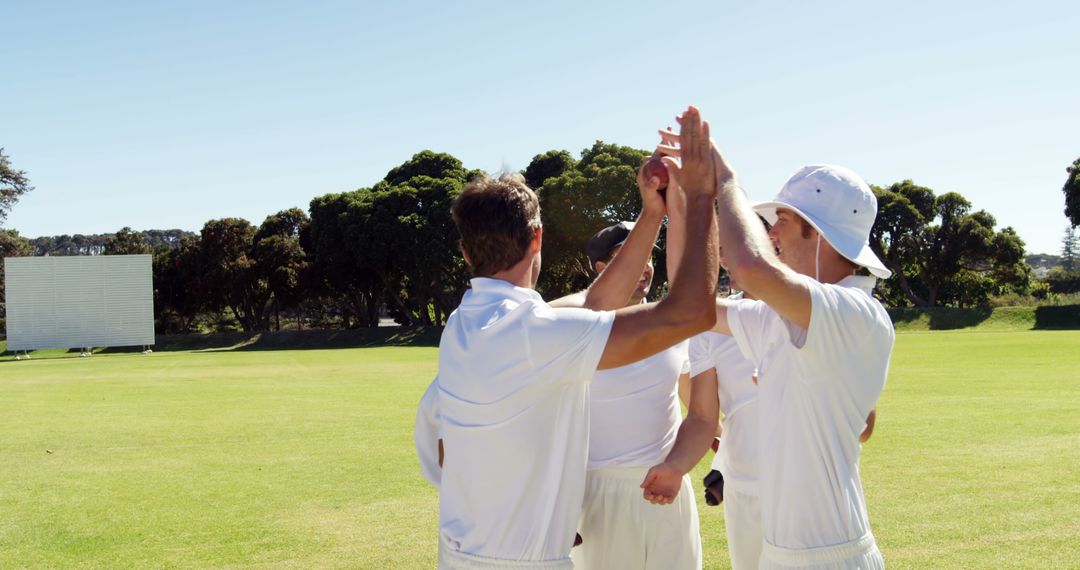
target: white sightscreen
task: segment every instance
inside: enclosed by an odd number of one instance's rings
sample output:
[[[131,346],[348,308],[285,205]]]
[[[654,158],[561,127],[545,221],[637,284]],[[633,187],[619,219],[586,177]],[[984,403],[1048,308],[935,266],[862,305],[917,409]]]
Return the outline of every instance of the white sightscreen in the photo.
[[[155,341],[153,311],[152,263],[151,255],[112,255],[102,256],[19,257],[5,258],[5,270],[8,350],[152,345]]]

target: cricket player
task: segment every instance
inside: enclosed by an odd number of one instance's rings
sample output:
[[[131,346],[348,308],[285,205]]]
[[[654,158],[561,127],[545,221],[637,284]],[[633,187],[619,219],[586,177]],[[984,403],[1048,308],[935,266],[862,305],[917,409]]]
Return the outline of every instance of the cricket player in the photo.
[[[662,460],[672,448],[681,417],[678,389],[680,380],[689,381],[688,342],[684,341],[641,361],[625,366],[596,372],[589,391],[590,425],[585,499],[578,530],[584,542],[571,553],[577,569],[671,570],[700,569],[702,564],[698,514],[688,478],[683,481],[684,492],[673,505],[655,505],[642,499],[640,484],[649,467]],[[600,275],[618,254],[634,226],[631,222],[621,222],[601,230],[587,242],[586,251],[594,270]],[[644,303],[652,283],[654,269],[650,260],[644,267],[637,287],[627,303],[627,307]],[[668,264],[669,274],[676,274],[676,259]]]
[[[684,223],[671,225],[669,231],[684,234],[687,245],[668,297],[656,303],[645,303],[610,311],[550,306],[533,290],[541,268],[542,231],[538,199],[518,176],[479,179],[466,187],[451,208],[463,254],[475,276],[460,306],[450,317],[440,342],[438,376],[418,414],[418,431],[435,418],[445,453],[437,476],[440,489],[439,568],[573,568],[569,555],[584,499],[589,425],[588,385],[596,370],[621,367],[656,354],[709,328],[715,323],[716,227],[713,207],[717,178],[713,166],[707,128],[699,123],[681,131],[683,155],[693,157],[689,167],[664,159],[690,207]],[[663,201],[657,191],[660,182],[653,177],[643,201],[645,206],[623,248],[592,288],[621,298],[621,306],[631,297],[664,215]],[[422,465],[438,463],[429,437],[416,437]]]
[[[895,335],[888,315],[871,293],[875,277],[886,278],[891,274],[871,250],[867,240],[876,216],[876,199],[866,183],[850,169],[829,165],[806,166],[794,174],[772,201],[751,207],[722,155],[714,147],[713,159],[718,177],[717,211],[720,241],[734,278],[758,301],[717,300],[717,331],[733,337],[744,355],[758,366],[759,491],[763,539],[760,569],[800,568],[825,569],[885,568],[871,530],[858,469],[861,435],[867,427],[867,419],[884,386]],[[694,466],[696,448],[677,442],[667,460],[651,469],[646,481],[645,497],[660,503],[672,502],[680,488],[681,476]],[[683,137],[669,134],[659,150],[673,156],[682,155],[684,169],[701,157],[682,153]],[[684,133],[703,122],[693,107],[679,119]],[[767,236],[755,212],[772,224]]]
[[[757,367],[742,354],[734,338],[711,331],[692,337],[689,349],[692,379],[692,393],[686,421],[688,427],[698,427],[679,432],[682,438],[697,438],[700,455],[707,453],[709,429],[716,424],[718,414],[722,415],[721,428],[709,474],[706,478],[706,492],[714,494],[716,500],[722,502],[729,556],[734,570],[759,568],[763,540],[758,479],[758,455],[760,451],[758,439]],[[860,443],[867,441],[872,432],[876,411],[872,409],[867,419],[867,425],[860,437]],[[742,290],[729,296],[729,302],[752,298]],[[726,271],[727,265],[721,248],[720,264]],[[740,289],[736,280],[730,279],[731,289]],[[719,493],[716,483],[708,484],[719,479]]]
[[[722,413],[721,434],[711,468],[722,475],[722,494],[717,499],[722,501],[729,556],[734,570],[758,568],[762,547],[762,537],[758,474],[758,391],[755,365],[743,355],[732,337],[709,331],[696,336],[690,341],[691,395],[686,421],[688,429],[680,432],[680,438],[694,437],[696,431],[701,432],[698,438],[699,458],[707,452],[711,433]],[[731,301],[743,300],[745,293],[740,292],[727,297]],[[739,287],[733,279],[731,285],[733,289]],[[725,262],[721,253],[721,266]]]

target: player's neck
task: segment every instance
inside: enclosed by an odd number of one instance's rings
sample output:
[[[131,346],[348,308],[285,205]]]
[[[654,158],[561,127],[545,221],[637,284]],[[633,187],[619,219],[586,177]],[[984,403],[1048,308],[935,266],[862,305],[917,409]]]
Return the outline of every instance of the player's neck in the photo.
[[[490,278],[504,280],[517,287],[526,288],[530,289],[534,288],[539,275],[539,264],[538,260],[534,260],[533,256],[526,255],[522,260],[509,268],[495,273],[489,276]]]

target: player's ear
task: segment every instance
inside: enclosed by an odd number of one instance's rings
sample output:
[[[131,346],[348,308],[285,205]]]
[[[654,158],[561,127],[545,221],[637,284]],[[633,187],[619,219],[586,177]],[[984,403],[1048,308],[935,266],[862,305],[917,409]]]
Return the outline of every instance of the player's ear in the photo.
[[[542,236],[543,230],[542,226],[535,229],[533,238],[530,244],[530,253],[540,252],[542,245]]]

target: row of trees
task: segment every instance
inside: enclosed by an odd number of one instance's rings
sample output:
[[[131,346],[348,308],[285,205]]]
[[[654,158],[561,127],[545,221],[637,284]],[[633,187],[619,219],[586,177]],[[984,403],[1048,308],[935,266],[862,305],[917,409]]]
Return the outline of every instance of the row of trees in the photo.
[[[878,203],[878,217],[871,233],[871,247],[894,274],[877,289],[887,304],[895,306],[913,305],[918,306],[954,305],[962,307],[983,303],[990,295],[1010,292],[1027,293],[1031,283],[1031,268],[1024,260],[1024,243],[1010,226],[996,232],[994,217],[983,210],[973,211],[971,203],[958,193],[951,192],[936,196],[932,190],[907,180],[883,188],[873,187]]]
[[[449,206],[467,181],[480,174],[449,155],[424,150],[394,169],[372,187],[317,197],[310,202],[308,212],[295,208],[270,215],[258,227],[238,217],[209,220],[197,234],[175,230],[135,232],[128,228],[107,235],[46,237],[28,240],[9,230],[0,230],[0,246],[6,256],[153,253],[156,313],[160,332],[186,332],[219,324],[221,314],[249,332],[281,327],[283,317],[316,326],[373,327],[386,313],[401,324],[443,324],[468,285],[469,274],[461,258]],[[1024,261],[1024,243],[1011,228],[997,229],[995,218],[956,193],[937,193],[909,180],[874,189],[880,206],[870,244],[895,275],[879,285],[878,295],[893,306],[969,306],[984,303],[991,294],[1032,292],[1032,270]],[[537,155],[522,173],[540,197],[545,227],[543,258],[545,268],[538,289],[548,299],[588,286],[591,276],[582,245],[597,229],[635,216],[641,206],[634,177],[647,151],[597,141],[576,158],[567,151],[553,150]],[[657,283],[665,282],[663,251],[657,261]]]
[[[110,240],[115,238],[115,234],[77,234],[73,235],[46,236],[30,239],[29,243],[34,256],[59,255],[63,256],[82,255],[98,255],[105,254],[107,244]],[[195,233],[178,229],[169,230],[146,230],[137,233],[137,239],[153,250],[163,247],[168,248],[174,248],[179,246],[182,239]],[[135,235],[130,228],[126,228],[120,231]]]

